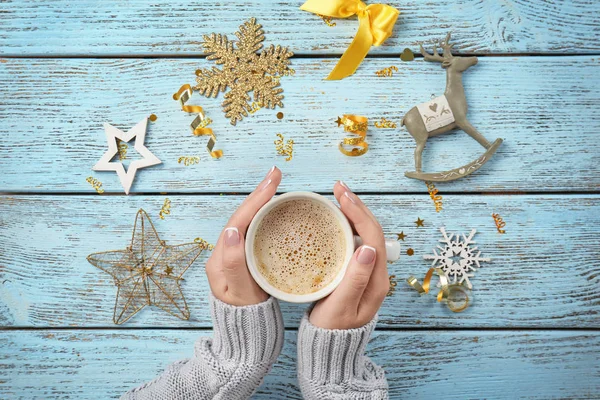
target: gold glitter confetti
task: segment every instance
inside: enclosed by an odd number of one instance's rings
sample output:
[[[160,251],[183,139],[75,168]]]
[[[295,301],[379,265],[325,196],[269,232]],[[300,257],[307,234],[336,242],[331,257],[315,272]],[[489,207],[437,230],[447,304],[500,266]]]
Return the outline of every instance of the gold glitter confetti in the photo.
[[[419,218],[418,219],[415,223],[418,229],[418,227],[424,227],[423,222],[424,224],[424,220],[423,220]]]
[[[380,77],[391,77],[393,76],[393,72],[397,72],[398,70],[399,69],[395,66],[391,66],[375,72],[376,75]]]
[[[119,159],[121,160],[125,160],[126,158],[128,147],[127,143],[124,142],[119,139],[116,139],[117,142]]]
[[[340,120],[339,116],[337,123],[342,122],[344,126],[345,131],[353,134],[354,136],[344,138],[342,142],[339,143],[339,151],[348,156],[360,156],[364,154],[368,151],[368,145],[365,141],[368,127],[368,118],[363,116],[349,115],[344,115]],[[344,146],[353,146],[350,150]]]
[[[284,161],[289,161],[292,159],[293,155],[293,147],[294,143],[293,139],[289,139],[285,145],[284,142],[284,138],[282,134],[278,133],[277,135],[279,139],[274,141],[278,155],[283,155],[287,156],[286,160]]]
[[[397,240],[400,241],[400,240],[404,241],[404,240],[407,235],[405,235],[403,231],[399,234],[397,234]]]
[[[104,193],[104,189],[102,187],[102,183],[98,180],[90,176],[86,180],[96,191],[99,195],[100,194]]]
[[[442,209],[443,205],[443,201],[442,196],[438,194],[438,190],[432,182],[425,182],[427,186],[430,196],[434,203],[436,210],[436,212],[440,212]]]
[[[408,248],[410,249],[407,249],[406,254],[409,256],[413,256],[414,254],[414,250],[412,248]]]
[[[282,119],[284,118],[284,114],[282,112],[278,112],[276,115],[276,116],[278,119]]]
[[[290,58],[294,54],[285,47],[271,45],[260,53],[255,52],[263,47],[264,33],[261,25],[256,23],[256,19],[252,18],[241,26],[236,34],[238,41],[230,41],[225,35],[219,34],[204,35],[203,49],[207,59],[224,66],[222,71],[215,67],[196,70],[197,84],[193,89],[198,90],[200,94],[206,97],[215,97],[220,93],[230,89],[224,96],[224,100],[222,104],[226,117],[230,119],[230,123],[234,125],[248,115],[250,97],[248,92],[254,92],[254,101],[262,103],[265,107],[273,109],[277,106],[282,107],[283,91],[274,77],[284,75],[289,68]]]
[[[454,312],[463,312],[469,305],[469,293],[467,288],[460,284],[450,284],[447,277],[441,268],[430,268],[426,274],[422,286],[414,276],[410,276],[407,280],[407,283],[421,294],[429,293],[432,278],[434,273],[439,277],[441,289],[438,293],[437,298],[437,302],[445,301],[449,309]],[[455,297],[457,293],[461,293],[462,295],[460,302],[457,302]]]
[[[166,198],[159,214],[160,219],[164,220],[165,219],[165,215],[169,215],[170,213],[171,203],[170,199]]]
[[[197,164],[200,162],[200,158],[197,156],[181,156],[183,157],[179,157],[178,162],[180,164],[184,164],[185,166],[189,166]]]
[[[388,292],[386,296],[388,297],[392,296],[392,295],[395,291],[396,285],[397,287],[396,275],[389,275],[389,288]]]
[[[502,234],[505,234],[505,230],[503,229],[506,225],[506,224],[500,216],[499,214],[493,213],[492,216],[495,222],[498,232]]]
[[[396,122],[395,124],[394,122],[387,120],[388,119],[382,117],[382,119],[381,120],[374,123],[375,127],[379,128],[388,129],[393,128],[397,128]]]
[[[335,27],[336,25],[336,23],[334,22],[332,22],[332,17],[319,14],[315,14],[320,17],[321,17],[324,22],[330,27]]]
[[[400,58],[401,60],[406,62],[411,61],[413,61],[415,57],[414,58],[414,53],[409,48],[405,48],[403,52],[401,53]]]
[[[203,239],[199,237],[198,237],[194,239],[194,243],[198,244],[202,249],[211,251],[214,249],[214,245],[210,244],[206,241]]]
[[[261,103],[256,102],[252,102],[248,111],[251,114],[253,114],[260,110],[263,107]]]

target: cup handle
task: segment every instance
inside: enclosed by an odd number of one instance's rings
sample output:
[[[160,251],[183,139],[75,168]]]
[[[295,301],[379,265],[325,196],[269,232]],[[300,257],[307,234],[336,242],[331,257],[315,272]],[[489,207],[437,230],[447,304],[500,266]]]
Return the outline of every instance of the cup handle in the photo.
[[[400,256],[401,247],[399,242],[394,240],[389,240],[385,240],[386,255],[387,261],[392,262],[398,260]],[[360,236],[354,235],[354,243],[355,249],[359,247],[364,244]]]

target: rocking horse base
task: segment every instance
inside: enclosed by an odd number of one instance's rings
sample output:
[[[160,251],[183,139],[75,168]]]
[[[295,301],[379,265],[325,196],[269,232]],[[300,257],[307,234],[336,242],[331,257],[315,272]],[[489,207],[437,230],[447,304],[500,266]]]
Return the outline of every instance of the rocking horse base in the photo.
[[[418,172],[414,171],[410,172],[405,172],[405,176],[409,178],[425,181],[438,182],[443,182],[452,181],[466,176],[478,170],[488,161],[489,161],[500,145],[502,144],[503,140],[499,138],[492,145],[483,155],[476,160],[464,166],[451,170],[443,172],[429,173]]]

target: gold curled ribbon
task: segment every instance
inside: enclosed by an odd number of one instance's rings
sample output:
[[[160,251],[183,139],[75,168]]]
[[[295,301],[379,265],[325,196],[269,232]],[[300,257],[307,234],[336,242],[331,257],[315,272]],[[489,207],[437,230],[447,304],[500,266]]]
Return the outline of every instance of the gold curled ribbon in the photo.
[[[159,213],[159,218],[163,220],[165,219],[165,215],[169,215],[170,213],[170,209],[171,203],[170,199],[166,198],[164,201],[164,203]]]
[[[98,180],[90,176],[86,180],[96,191],[98,194],[102,194],[104,193],[104,189],[102,187],[102,183]]]
[[[277,133],[278,139],[274,141],[276,148],[277,154],[287,156],[285,160],[286,162],[291,160],[293,156],[293,151],[294,139],[289,139],[285,145],[284,140],[283,134]]]
[[[223,150],[213,150],[214,146],[216,143],[216,136],[211,128],[206,127],[213,121],[206,117],[201,106],[195,105],[189,105],[185,104],[190,100],[193,92],[191,86],[188,84],[183,84],[180,88],[173,96],[173,99],[179,102],[183,111],[190,113],[198,113],[197,117],[193,120],[190,126],[192,133],[196,136],[211,136],[207,145],[208,152],[215,160],[223,156]]]
[[[500,216],[499,214],[495,213],[493,213],[492,216],[495,222],[496,226],[497,229],[499,233],[504,234],[506,233],[504,229],[501,228],[503,228],[507,225],[506,224]]]
[[[439,191],[438,190],[432,182],[425,182],[427,186],[430,196],[434,203],[436,210],[436,212],[440,212],[442,210],[443,206],[443,199],[441,195],[438,195]]]
[[[205,240],[199,237],[198,237],[194,239],[194,243],[198,244],[201,248],[207,250],[211,251],[214,249],[214,245],[213,245],[209,243]]]
[[[307,0],[299,9],[328,17],[341,18],[347,18],[353,15],[358,15],[359,27],[355,37],[327,78],[327,80],[337,80],[342,79],[353,74],[366,56],[371,46],[380,46],[391,36],[393,28],[400,12],[396,8],[382,4],[373,4],[367,5],[359,0]]]
[[[341,119],[345,131],[357,136],[347,137],[342,140],[339,145],[339,150],[344,154],[352,157],[364,155],[368,150],[368,143],[365,142],[368,125],[368,118],[363,116],[349,115],[344,115]],[[354,146],[351,150],[343,146]]]
[[[430,268],[427,272],[423,280],[423,285],[414,276],[410,276],[407,280],[407,283],[416,290],[420,294],[427,294],[430,290],[431,280],[434,274],[434,273],[439,277],[441,288],[437,295],[437,302],[445,301],[449,309],[454,312],[461,312],[468,308],[469,302],[469,296],[466,288],[459,284],[449,284],[449,281],[446,275],[441,268]],[[463,303],[458,306],[455,306],[453,301],[448,301],[451,297],[458,292],[462,293],[464,297]]]

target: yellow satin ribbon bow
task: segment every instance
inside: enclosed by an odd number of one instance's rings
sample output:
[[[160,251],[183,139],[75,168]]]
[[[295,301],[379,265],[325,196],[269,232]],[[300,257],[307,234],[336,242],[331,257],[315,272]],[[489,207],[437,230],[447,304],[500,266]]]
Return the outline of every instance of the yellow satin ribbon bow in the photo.
[[[372,45],[379,46],[391,36],[393,28],[400,12],[396,8],[382,4],[375,4],[367,5],[359,0],[308,0],[301,6],[301,10],[336,18],[347,18],[356,14],[359,21],[359,26],[356,36],[326,80],[339,80],[353,74],[367,54]]]

